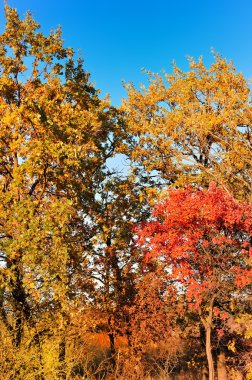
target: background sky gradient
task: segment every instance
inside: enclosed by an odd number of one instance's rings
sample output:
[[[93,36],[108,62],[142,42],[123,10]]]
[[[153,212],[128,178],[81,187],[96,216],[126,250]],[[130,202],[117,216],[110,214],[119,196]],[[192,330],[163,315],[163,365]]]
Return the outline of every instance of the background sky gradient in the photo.
[[[18,9],[19,14],[23,16],[26,10],[30,10],[34,18],[41,24],[43,32],[48,33],[50,29],[55,28],[60,24],[62,28],[65,45],[73,47],[76,51],[80,50],[85,62],[85,67],[91,74],[91,79],[101,91],[103,95],[110,93],[113,105],[118,106],[121,102],[121,98],[127,95],[121,83],[131,81],[137,85],[146,82],[146,77],[141,71],[142,67],[157,73],[164,68],[166,72],[171,72],[171,63],[174,59],[178,66],[184,70],[188,68],[186,56],[197,58],[202,55],[206,64],[210,64],[213,59],[211,52],[211,48],[228,59],[232,59],[238,71],[242,71],[246,78],[252,77],[252,0],[224,0],[202,1],[196,0],[186,1],[154,0],[156,1],[130,0],[124,1],[116,0],[105,1],[99,0],[9,0],[8,4]],[[0,0],[1,4],[0,13],[0,27],[2,33],[4,26],[4,1]]]

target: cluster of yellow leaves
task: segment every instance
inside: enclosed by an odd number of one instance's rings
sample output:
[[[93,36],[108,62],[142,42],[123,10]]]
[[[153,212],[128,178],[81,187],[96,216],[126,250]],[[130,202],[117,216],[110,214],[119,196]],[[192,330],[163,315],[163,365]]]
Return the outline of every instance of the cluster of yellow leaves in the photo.
[[[233,65],[215,54],[215,61],[210,68],[206,68],[201,58],[198,62],[189,59],[190,68],[189,72],[183,72],[175,66],[172,75],[165,74],[163,78],[157,74],[150,74],[150,84],[148,88],[143,88],[139,91],[132,85],[127,85],[128,99],[123,102],[122,110],[126,114],[130,136],[128,151],[135,167],[141,167],[149,173],[158,174],[166,183],[181,186],[190,183],[205,185],[213,180],[227,187],[238,197],[250,197],[251,189],[251,172],[252,164],[251,143],[251,97],[248,84],[242,74],[237,73]]]

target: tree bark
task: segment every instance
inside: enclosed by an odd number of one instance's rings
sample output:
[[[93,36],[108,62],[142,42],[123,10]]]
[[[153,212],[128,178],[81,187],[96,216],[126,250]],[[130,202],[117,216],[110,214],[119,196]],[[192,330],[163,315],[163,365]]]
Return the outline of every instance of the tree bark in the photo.
[[[206,352],[208,364],[209,376],[209,380],[214,380],[214,364],[212,355],[211,344],[211,325],[207,324],[206,329]]]
[[[215,296],[214,295],[211,299],[209,306],[209,311],[207,319],[205,321],[202,317],[202,321],[205,328],[206,336],[206,347],[205,345],[208,365],[208,369],[209,375],[208,380],[214,380],[215,373],[214,368],[214,363],[212,354],[211,341],[212,320],[213,314],[213,306],[215,298]]]
[[[7,267],[13,266],[15,267],[14,272],[15,276],[15,280],[11,279],[10,283],[13,291],[11,291],[14,302],[13,304],[14,308],[15,321],[14,338],[15,347],[19,347],[21,345],[22,335],[23,337],[24,322],[30,322],[31,316],[31,312],[30,307],[27,300],[27,294],[23,285],[23,276],[21,266],[20,258],[7,263]]]
[[[202,380],[207,380],[207,374],[208,372],[205,366],[204,366],[202,370]]]
[[[226,366],[225,357],[225,353],[221,351],[219,355],[218,356],[217,366],[218,380],[228,380]]]
[[[115,358],[116,351],[115,346],[114,333],[112,332],[108,334],[110,343],[110,361],[113,367],[115,367],[116,363]]]
[[[60,379],[66,379],[66,339],[65,330],[62,338],[59,344],[59,355],[60,373]]]

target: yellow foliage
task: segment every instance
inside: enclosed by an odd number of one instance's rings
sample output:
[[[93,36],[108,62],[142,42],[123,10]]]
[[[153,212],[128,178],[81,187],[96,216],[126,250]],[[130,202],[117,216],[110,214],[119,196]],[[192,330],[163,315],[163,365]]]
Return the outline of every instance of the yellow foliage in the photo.
[[[202,59],[198,61],[189,60],[190,72],[183,72],[175,66],[172,74],[166,74],[162,77],[156,74],[150,74],[150,84],[148,88],[143,88],[139,91],[132,85],[127,85],[128,97],[124,102],[122,108],[126,118],[131,139],[128,148],[128,153],[133,162],[133,166],[144,169],[150,175],[160,177],[167,185],[180,186],[190,183],[206,186],[211,180],[219,183],[229,189],[238,198],[249,198],[251,194],[252,154],[251,143],[251,110],[249,86],[242,74],[237,73],[232,63],[228,62],[222,57],[215,55],[215,61],[208,69],[204,65]]]

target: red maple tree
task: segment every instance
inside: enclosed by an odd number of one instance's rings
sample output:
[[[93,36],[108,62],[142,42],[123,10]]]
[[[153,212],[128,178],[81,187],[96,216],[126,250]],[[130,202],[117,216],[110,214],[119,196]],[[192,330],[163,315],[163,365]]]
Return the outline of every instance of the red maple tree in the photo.
[[[214,380],[214,365],[211,346],[211,332],[214,327],[213,320],[218,311],[219,320],[229,318],[225,307],[221,308],[228,300],[239,298],[241,294],[246,294],[246,287],[251,284],[252,276],[251,264],[252,252],[252,205],[238,202],[226,191],[212,183],[207,190],[196,190],[190,187],[184,190],[170,190],[164,199],[157,204],[152,213],[153,220],[138,228],[138,241],[145,253],[145,260],[161,260],[165,262],[172,282],[176,281],[178,293],[185,295],[186,307],[196,313],[205,330],[206,336],[206,352],[209,369],[209,380]]]

